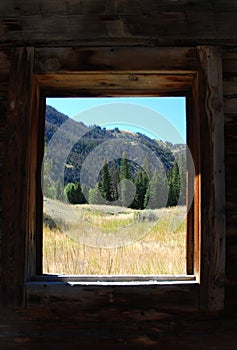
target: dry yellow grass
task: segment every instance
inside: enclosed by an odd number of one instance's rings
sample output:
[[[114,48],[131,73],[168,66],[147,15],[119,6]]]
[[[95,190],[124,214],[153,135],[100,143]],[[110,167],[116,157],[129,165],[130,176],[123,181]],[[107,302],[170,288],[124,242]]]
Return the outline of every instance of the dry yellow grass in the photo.
[[[179,215],[180,211],[184,212],[184,207],[173,209],[166,209],[165,215],[159,220],[151,232],[135,242],[125,246],[114,248],[96,248],[80,243],[58,229],[54,229],[44,226],[43,253],[43,272],[53,274],[101,275],[127,275],[172,274],[185,274],[186,254],[185,244],[186,242],[186,228],[185,219],[177,228],[177,224],[172,228],[170,218]],[[113,226],[116,226],[116,216],[113,215]],[[139,227],[140,231],[145,223],[141,222]],[[101,220],[97,219],[98,226],[102,225]],[[123,215],[123,220],[126,220],[126,215]],[[112,219],[108,218],[111,224]],[[121,225],[121,216],[119,219]]]

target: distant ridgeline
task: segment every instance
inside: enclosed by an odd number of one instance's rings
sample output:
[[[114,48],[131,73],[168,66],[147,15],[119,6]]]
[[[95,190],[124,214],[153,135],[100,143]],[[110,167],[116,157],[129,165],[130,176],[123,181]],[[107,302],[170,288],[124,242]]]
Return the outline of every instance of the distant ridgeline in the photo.
[[[167,141],[154,140],[141,133],[133,133],[117,129],[107,130],[98,126],[87,127],[81,122],[77,122],[71,119],[50,106],[46,106],[45,146],[47,152],[47,147],[53,135],[64,122],[71,121],[63,131],[63,142],[69,142],[75,134],[75,128],[82,128],[84,136],[80,137],[74,144],[66,159],[64,171],[64,182],[62,185],[57,177],[60,155],[62,148],[59,137],[54,148],[54,156],[44,161],[44,196],[64,201],[66,198],[73,204],[83,204],[88,202],[91,204],[104,204],[116,201],[117,205],[127,206],[127,194],[129,191],[129,181],[121,181],[126,179],[135,184],[135,190],[134,199],[129,207],[134,209],[155,208],[166,206],[173,206],[178,204],[185,204],[185,199],[186,187],[185,183],[186,173],[186,145],[181,144],[175,145]],[[105,154],[104,164],[99,174],[98,182],[93,188],[89,188],[84,184],[80,185],[80,173],[82,165],[87,156],[99,145],[107,141],[119,140],[128,140],[133,143],[144,145],[155,154],[162,163],[166,176],[162,176],[158,170],[149,174],[149,151],[144,159],[144,164],[139,165],[134,161],[127,159],[125,151],[120,158],[107,162]]]

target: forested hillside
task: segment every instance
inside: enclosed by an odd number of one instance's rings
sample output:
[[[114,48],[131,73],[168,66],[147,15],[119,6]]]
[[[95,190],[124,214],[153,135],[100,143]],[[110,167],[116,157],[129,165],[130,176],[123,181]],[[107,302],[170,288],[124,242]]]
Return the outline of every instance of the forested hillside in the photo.
[[[54,134],[62,126],[68,126],[60,129],[59,137],[53,139],[54,143],[54,156],[48,157],[44,164],[44,194],[45,196],[62,200],[68,199],[70,203],[78,204],[88,202],[95,204],[104,204],[113,202],[117,204],[137,209],[143,209],[148,207],[155,208],[185,203],[185,175],[186,171],[185,160],[185,145],[173,145],[172,143],[151,139],[147,136],[143,134],[129,132],[116,128],[109,130],[96,125],[88,127],[81,122],[77,122],[71,119],[67,116],[59,112],[51,106],[46,106],[46,119],[45,136],[46,152]],[[105,149],[103,163],[97,182],[92,188],[84,184],[80,184],[80,176],[83,163],[88,155],[100,145],[109,141],[129,142],[135,150],[140,143],[150,151],[145,155],[143,164],[127,158],[126,152],[123,152],[120,157],[108,162]],[[62,151],[62,142],[69,145],[75,139],[64,165],[64,177],[62,185],[57,177],[58,171],[57,171],[60,166],[60,155]],[[151,171],[150,157],[149,154],[153,154],[162,162],[163,168],[163,173],[158,169]],[[135,191],[133,202],[128,198],[133,190]],[[79,130],[80,137],[75,137],[75,130]],[[131,183],[135,185],[132,190]]]

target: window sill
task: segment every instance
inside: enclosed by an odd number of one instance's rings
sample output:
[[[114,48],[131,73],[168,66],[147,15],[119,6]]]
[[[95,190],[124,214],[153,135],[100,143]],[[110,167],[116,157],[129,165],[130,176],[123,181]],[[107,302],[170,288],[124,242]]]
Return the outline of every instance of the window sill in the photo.
[[[50,283],[59,283],[74,285],[133,285],[166,284],[189,283],[196,283],[196,275],[132,275],[128,276],[98,275],[58,275],[44,274],[42,275],[34,276],[26,285],[30,285],[33,283],[41,283],[45,284]]]
[[[26,283],[27,299],[28,306],[37,306],[48,304],[59,305],[66,302],[75,303],[79,309],[87,309],[102,308],[106,306],[117,305],[122,306],[132,305],[136,308],[144,304],[144,297],[146,301],[145,306],[149,308],[157,307],[160,309],[179,310],[179,308],[190,310],[199,310],[199,286],[195,276],[125,276],[108,276],[90,276],[76,276],[54,275],[40,275],[32,278],[32,280]]]

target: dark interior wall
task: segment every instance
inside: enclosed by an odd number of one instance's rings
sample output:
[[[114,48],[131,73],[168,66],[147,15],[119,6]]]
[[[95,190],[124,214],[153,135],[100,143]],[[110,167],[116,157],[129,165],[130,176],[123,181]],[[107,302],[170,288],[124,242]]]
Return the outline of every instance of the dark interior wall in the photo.
[[[0,31],[1,35],[0,70],[0,143],[1,148],[0,161],[0,183],[4,175],[3,158],[4,160],[5,117],[7,106],[8,84],[8,76],[10,64],[10,46],[15,45],[55,46],[80,45],[92,46],[96,43],[99,46],[113,45],[122,46],[126,45],[131,46],[149,46],[179,46],[207,44],[220,44],[224,51],[229,47],[228,53],[224,54],[224,84],[225,118],[226,168],[227,210],[227,268],[230,274],[229,283],[234,283],[234,267],[237,263],[235,253],[237,236],[235,232],[236,213],[235,208],[236,188],[233,188],[237,174],[235,159],[236,139],[235,135],[237,102],[236,95],[237,56],[236,49],[232,48],[237,44],[237,33],[235,29],[237,14],[237,1],[157,1],[151,0],[147,2],[141,1],[101,1],[97,0],[81,1],[72,0],[68,1],[19,1],[3,0],[0,4]],[[0,187],[0,201],[2,191]],[[2,214],[2,205],[0,208]]]
[[[227,284],[226,293],[226,306],[233,308],[237,308],[237,302],[236,298],[237,292],[237,233],[236,227],[237,213],[237,187],[236,183],[237,177],[237,159],[236,155],[237,149],[237,90],[236,86],[237,78],[237,49],[232,49],[223,56],[223,84],[224,100],[225,122],[225,154],[226,190],[226,286]]]
[[[198,1],[184,0],[150,0],[146,1],[138,0],[106,0],[89,0],[83,1],[67,0],[1,0],[0,5],[0,151],[0,244],[2,228],[1,223],[4,212],[2,205],[2,179],[8,175],[4,172],[6,134],[7,126],[5,122],[7,110],[8,92],[8,81],[10,65],[11,47],[15,45],[41,47],[54,46],[125,46],[130,47],[139,46],[143,47],[176,46],[218,45],[222,46],[223,62],[225,129],[225,161],[226,183],[226,310],[232,311],[237,310],[237,232],[236,228],[237,212],[236,208],[237,188],[237,136],[237,33],[236,28],[237,4],[235,0]],[[170,348],[175,345],[175,341],[170,341]],[[156,316],[149,313],[150,320]],[[163,323],[164,328],[172,325]],[[0,250],[0,270],[1,268],[1,248]],[[125,316],[121,317],[121,322],[125,320]],[[205,329],[208,333],[208,325]],[[188,329],[190,335],[192,330]]]
[[[10,64],[10,50],[8,46],[0,48],[0,151],[0,208],[0,273],[1,271],[1,245],[2,223],[2,217],[3,213],[2,202],[2,181],[4,174],[5,149],[6,133],[6,122],[5,124],[7,112],[8,92],[8,83]],[[0,287],[1,289],[1,282]]]
[[[237,33],[235,29],[237,14],[237,1],[157,1],[151,0],[147,2],[141,1],[101,1],[97,0],[81,1],[70,0],[66,1],[52,1],[37,0],[33,2],[29,1],[13,1],[3,0],[0,4],[0,31],[1,35],[0,68],[0,142],[1,149],[0,158],[0,184],[4,175],[4,153],[5,131],[7,127],[4,122],[7,108],[8,88],[8,77],[10,66],[10,55],[11,47],[15,45],[54,46],[81,45],[90,46],[107,46],[111,45],[122,46],[142,46],[193,46],[203,44],[220,44],[223,49],[225,120],[226,170],[226,190],[227,256],[227,283],[231,287],[229,293],[234,298],[235,287],[237,280],[235,273],[237,262],[236,248],[237,244],[237,236],[235,228],[236,218],[236,189],[235,185],[237,173],[236,157],[235,153],[236,145],[235,131],[237,127],[236,120],[237,101],[236,97],[237,49],[233,48],[237,43]],[[2,190],[0,186],[0,219],[2,216]]]

